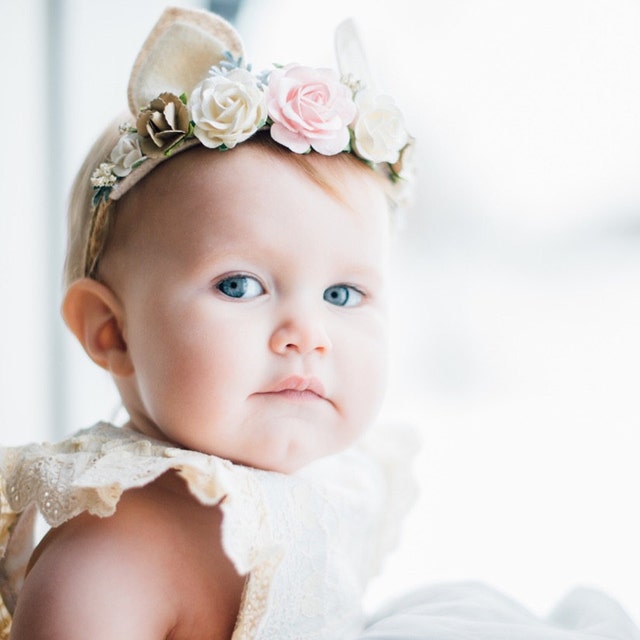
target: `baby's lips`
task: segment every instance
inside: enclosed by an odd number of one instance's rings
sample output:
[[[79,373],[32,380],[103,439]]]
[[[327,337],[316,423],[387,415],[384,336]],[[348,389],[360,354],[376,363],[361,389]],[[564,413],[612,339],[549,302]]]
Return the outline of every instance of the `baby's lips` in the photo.
[[[324,399],[326,398],[324,386],[318,378],[310,376],[291,375],[277,382],[266,390],[265,393],[276,393],[284,391],[296,391],[300,392],[309,391]]]

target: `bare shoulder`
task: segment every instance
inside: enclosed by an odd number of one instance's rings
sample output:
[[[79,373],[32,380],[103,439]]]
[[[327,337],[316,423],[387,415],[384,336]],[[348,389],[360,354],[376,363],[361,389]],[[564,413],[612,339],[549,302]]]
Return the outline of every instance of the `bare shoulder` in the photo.
[[[122,497],[115,515],[102,519],[84,513],[52,531],[38,548],[18,600],[12,631],[12,640],[56,640],[134,638],[141,640],[217,638],[230,638],[237,615],[243,583],[222,551],[220,543],[221,510],[213,507],[204,507],[189,495],[181,481],[171,475],[145,488],[128,492]]]

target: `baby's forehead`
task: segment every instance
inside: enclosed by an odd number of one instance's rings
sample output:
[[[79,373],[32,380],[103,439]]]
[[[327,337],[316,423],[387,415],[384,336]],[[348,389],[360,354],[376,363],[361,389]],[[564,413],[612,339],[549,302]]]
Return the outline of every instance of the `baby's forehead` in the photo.
[[[283,154],[259,146],[246,145],[224,152],[196,148],[186,151],[158,167],[130,190],[119,202],[113,242],[124,250],[131,249],[128,259],[147,258],[147,252],[163,255],[165,260],[195,260],[200,256],[207,256],[211,250],[220,253],[231,247],[240,252],[261,246],[266,256],[271,247],[275,256],[282,247],[294,248],[305,242],[322,245],[337,258],[343,253],[368,262],[375,262],[376,256],[366,246],[380,244],[380,238],[388,233],[388,208],[381,189],[375,179],[338,159],[320,158],[305,166]],[[341,245],[336,238],[348,238]]]
[[[124,205],[134,200],[146,210],[163,201],[169,200],[179,206],[181,202],[194,206],[214,205],[217,201],[227,201],[235,197],[260,201],[268,190],[271,205],[276,206],[279,201],[287,198],[291,191],[308,192],[308,197],[316,197],[319,190],[348,205],[352,203],[356,207],[359,200],[384,198],[386,184],[383,178],[368,169],[348,154],[329,157],[314,153],[305,155],[293,154],[267,140],[263,142],[252,142],[224,151],[195,147],[180,153],[170,160],[160,165],[131,190],[136,195],[131,199],[127,193],[122,199]],[[275,181],[280,189],[272,188]]]

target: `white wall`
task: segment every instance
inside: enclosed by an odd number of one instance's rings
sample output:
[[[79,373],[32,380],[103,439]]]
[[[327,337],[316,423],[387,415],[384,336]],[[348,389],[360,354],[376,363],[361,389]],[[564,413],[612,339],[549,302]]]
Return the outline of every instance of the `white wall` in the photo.
[[[48,314],[51,301],[47,290],[44,270],[49,254],[46,235],[49,227],[45,211],[47,200],[48,173],[41,142],[45,135],[47,103],[42,88],[44,80],[45,23],[43,3],[14,1],[0,3],[0,55],[4,95],[0,109],[0,118],[6,124],[0,157],[0,298],[2,309],[0,316],[0,334],[3,340],[0,355],[0,431],[3,442],[16,443],[42,436],[46,432],[50,395],[49,367],[47,361],[49,353],[48,339],[53,326]]]
[[[640,443],[637,390],[640,355],[640,43],[640,4],[629,0],[426,0],[418,4],[405,0],[325,0],[309,22],[309,4],[295,0],[248,0],[239,19],[250,58],[258,67],[273,61],[332,62],[331,29],[340,18],[355,15],[381,85],[398,97],[419,140],[420,187],[417,210],[408,221],[403,258],[397,263],[394,373],[386,414],[417,422],[426,442],[417,467],[423,495],[405,530],[404,542],[373,591],[372,602],[415,583],[478,578],[500,588],[542,613],[574,583],[588,583],[610,592],[640,620],[640,520],[636,517]],[[58,318],[62,198],[87,147],[105,123],[124,105],[126,70],[164,3],[159,1],[92,3],[70,0],[60,4],[63,34],[57,90],[47,91],[46,9],[54,2],[9,0],[0,3],[0,57],[6,95],[0,103],[4,153],[0,154],[0,265],[1,269],[0,434],[4,445],[57,436],[111,415],[118,403],[109,384],[66,335]],[[55,149],[58,192],[48,182],[46,114],[56,98],[64,149]]]

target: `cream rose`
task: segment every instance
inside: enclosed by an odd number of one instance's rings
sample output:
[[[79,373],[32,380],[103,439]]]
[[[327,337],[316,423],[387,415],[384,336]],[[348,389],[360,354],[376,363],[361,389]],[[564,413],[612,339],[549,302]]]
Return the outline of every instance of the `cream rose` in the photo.
[[[125,134],[119,140],[110,155],[110,159],[113,164],[112,173],[121,178],[126,177],[131,172],[135,165],[145,158],[141,150],[138,136],[135,134]]]
[[[266,92],[268,113],[273,123],[270,130],[272,138],[295,153],[304,153],[312,149],[323,155],[334,155],[346,149],[349,142],[349,131],[348,127],[356,112],[350,89],[341,83],[337,73],[330,69],[319,69],[297,65],[291,65],[271,72]]]
[[[256,78],[247,69],[235,68],[227,72],[211,75],[197,85],[191,94],[190,100],[191,116],[195,126],[193,132],[203,145],[210,148],[216,148],[223,145],[228,148],[232,148],[251,137],[266,121],[266,108],[263,92],[259,87]]]
[[[401,112],[390,97],[381,95],[374,95],[368,91],[360,91],[355,98],[358,113],[353,125],[354,138],[353,145],[355,151],[362,159],[375,163],[385,162],[393,164],[398,161],[401,151],[407,144],[409,139]]]

